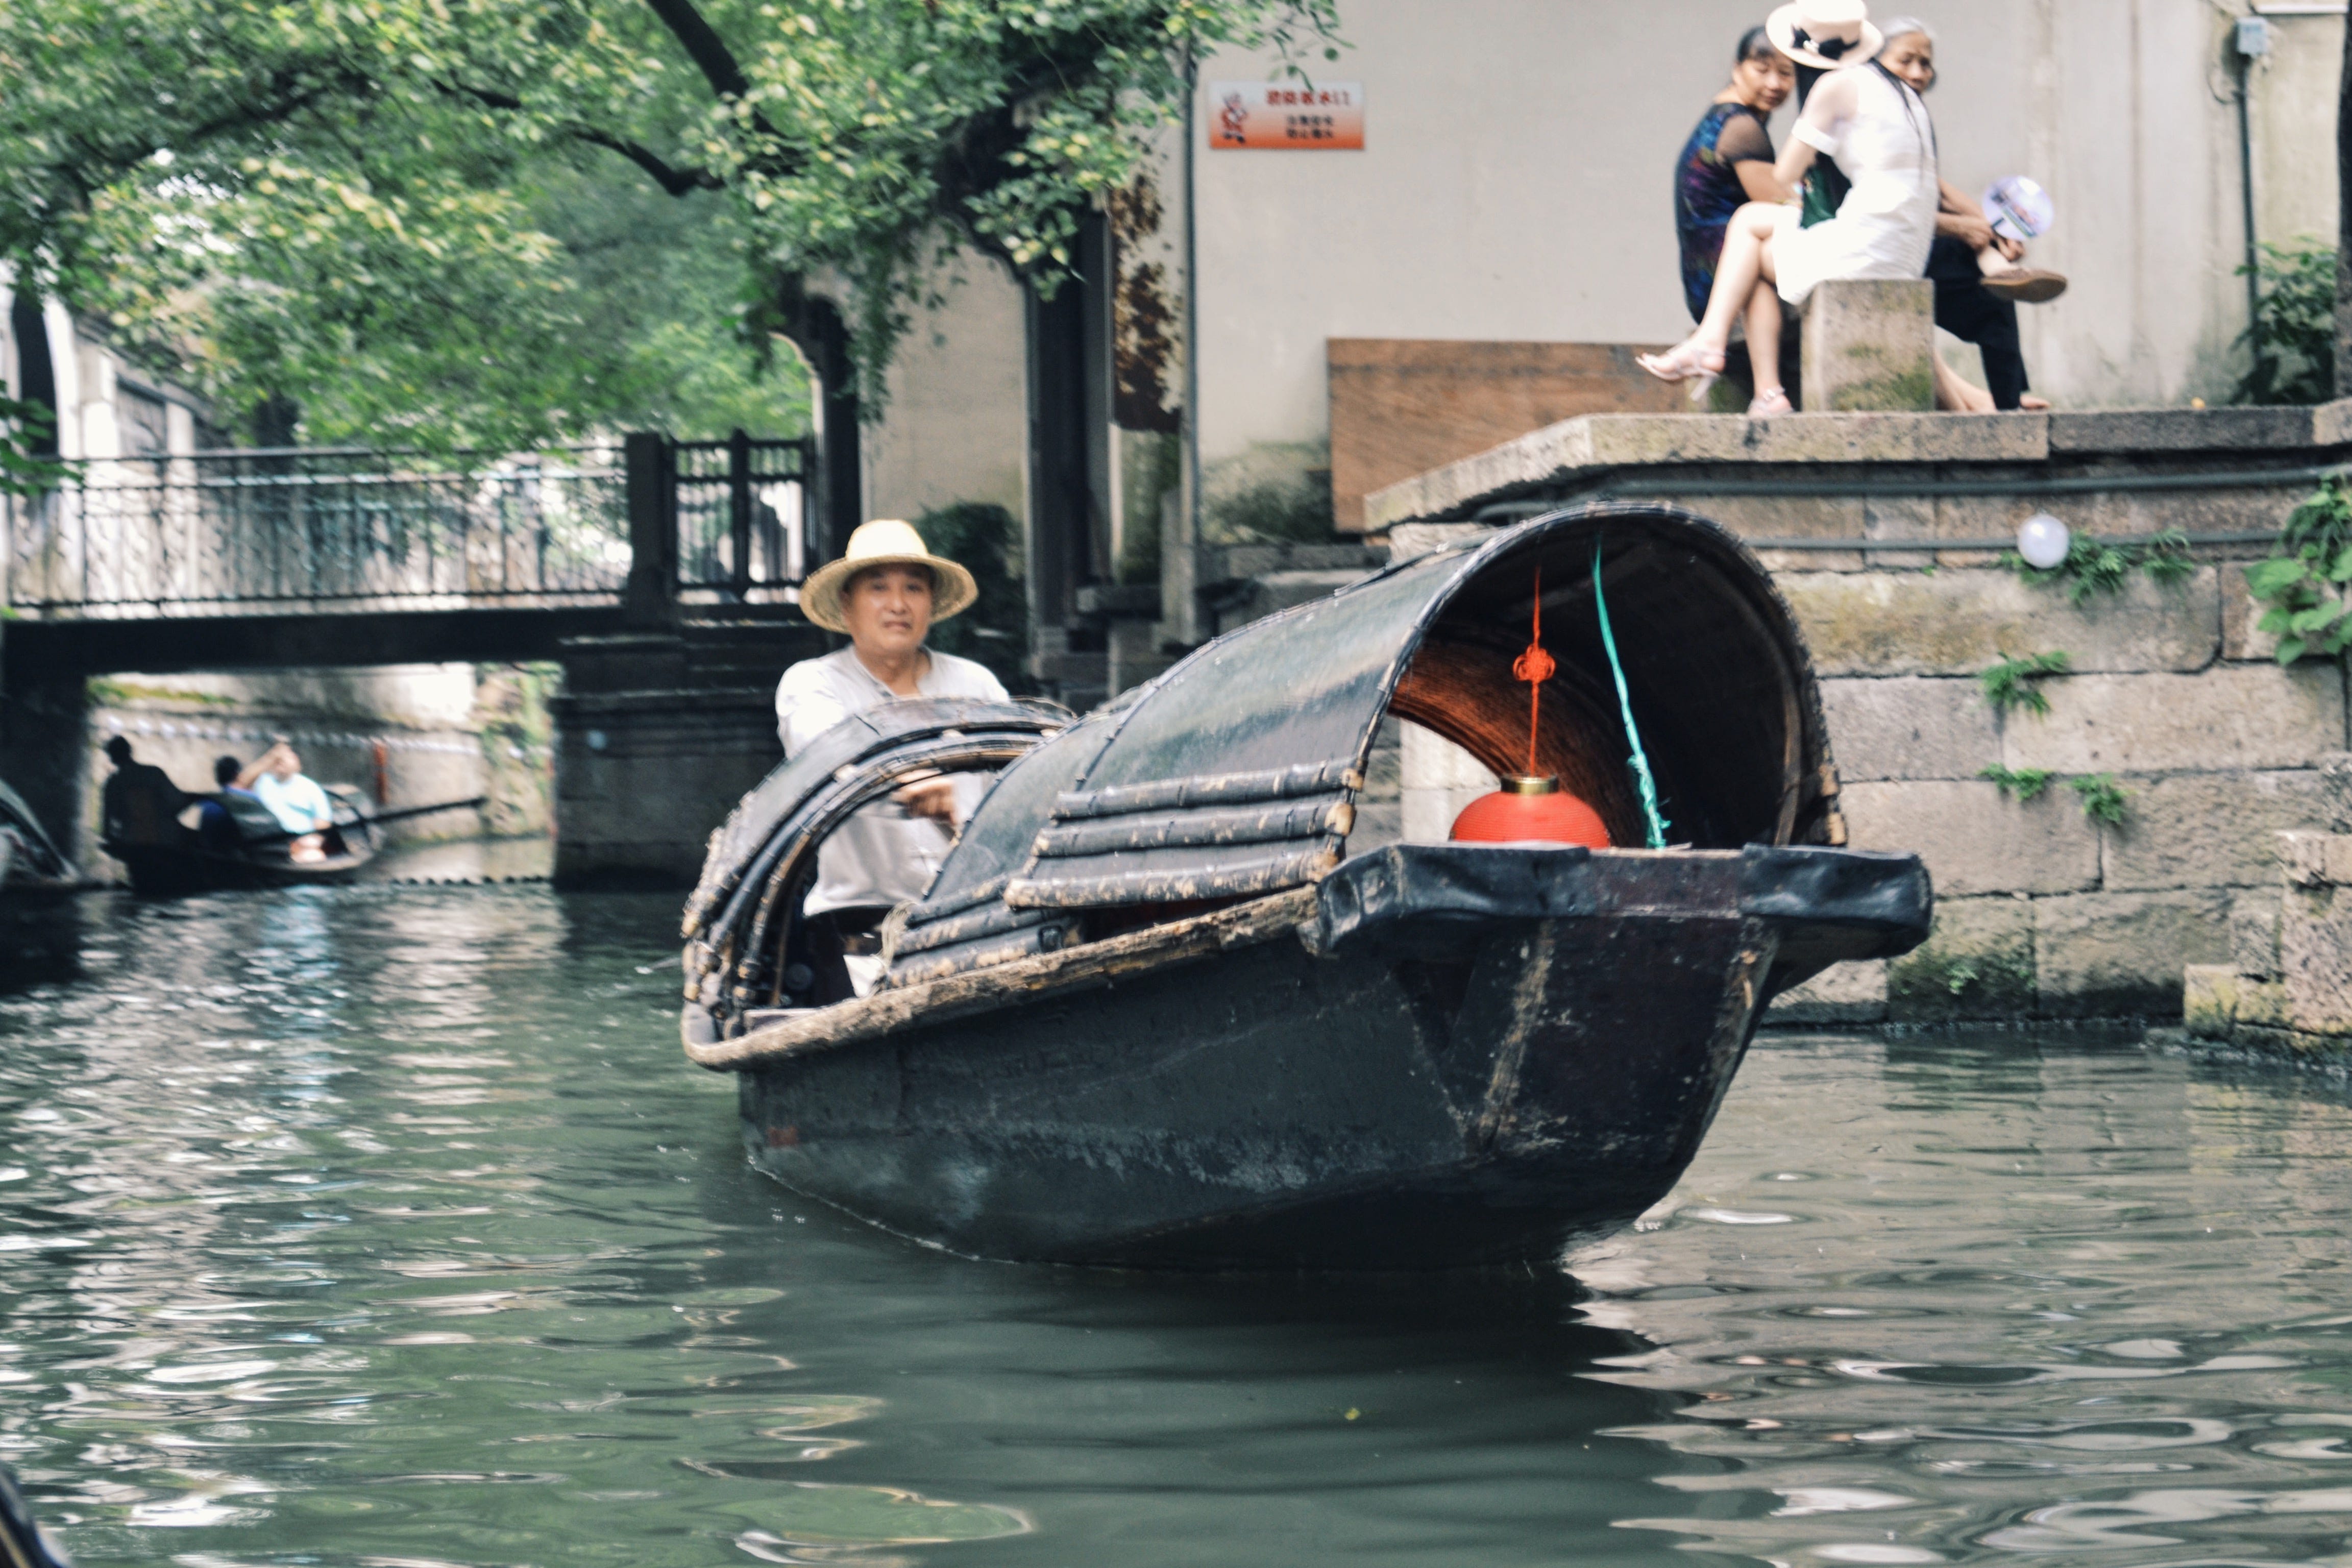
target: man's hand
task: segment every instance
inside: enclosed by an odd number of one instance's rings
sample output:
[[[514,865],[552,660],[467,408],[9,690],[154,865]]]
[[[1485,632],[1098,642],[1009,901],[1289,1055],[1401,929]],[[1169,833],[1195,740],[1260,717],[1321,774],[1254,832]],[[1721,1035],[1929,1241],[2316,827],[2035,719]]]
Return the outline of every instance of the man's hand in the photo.
[[[906,785],[895,792],[894,797],[910,816],[941,821],[952,827],[960,826],[956,809],[954,781],[950,775],[936,774]]]
[[[1960,240],[1973,249],[1982,249],[1998,242],[1990,224],[1983,216],[1946,212],[1937,216],[1937,226],[1939,230]]]

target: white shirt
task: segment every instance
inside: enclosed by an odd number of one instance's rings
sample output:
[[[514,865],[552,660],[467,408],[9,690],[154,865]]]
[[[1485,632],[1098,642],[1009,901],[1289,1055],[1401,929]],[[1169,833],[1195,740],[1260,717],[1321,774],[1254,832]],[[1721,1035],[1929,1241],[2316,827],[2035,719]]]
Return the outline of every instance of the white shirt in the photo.
[[[819,848],[819,876],[803,908],[808,915],[841,908],[887,908],[923,897],[954,841],[944,823],[911,816],[887,797],[861,808],[827,837]],[[775,692],[779,733],[788,760],[847,717],[903,699],[858,660],[854,648],[844,649],[793,665],[785,671]],[[917,687],[921,698],[1005,699],[1008,694],[992,672],[975,661],[931,651]],[[994,779],[991,773],[955,775],[959,816],[968,817]]]
[[[256,779],[251,790],[286,831],[298,835],[308,834],[332,826],[331,804],[322,787],[307,775],[299,773],[282,781],[275,773],[264,773]]]

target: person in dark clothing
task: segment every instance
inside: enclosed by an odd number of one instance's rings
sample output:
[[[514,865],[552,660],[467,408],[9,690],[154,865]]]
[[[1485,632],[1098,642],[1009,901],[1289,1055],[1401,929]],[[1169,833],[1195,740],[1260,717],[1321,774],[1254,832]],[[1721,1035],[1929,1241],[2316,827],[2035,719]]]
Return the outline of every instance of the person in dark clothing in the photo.
[[[2016,313],[2017,302],[2040,303],[2063,293],[2067,281],[2058,274],[2022,266],[2023,246],[1995,232],[1981,206],[1945,181],[1940,183],[1937,231],[1924,274],[1935,284],[1935,325],[1979,349],[1989,387],[1980,391],[1955,374],[1941,381],[1964,412],[2047,409],[2046,401],[2030,395]],[[1936,80],[1934,34],[1925,22],[1907,16],[1888,21],[1881,62],[1924,96]]]
[[[236,782],[245,764],[234,755],[217,757],[213,767],[217,796],[201,802],[196,827],[200,844],[207,849],[225,852],[237,848],[244,838],[234,814],[221,797],[237,795],[252,799],[250,793],[237,788]]]
[[[1675,188],[1676,226],[1686,304],[1695,321],[1704,318],[1730,216],[1746,201],[1779,199],[1771,179],[1775,152],[1767,128],[1770,115],[1787,100],[1794,86],[1793,66],[1772,44],[1764,27],[1750,28],[1740,39],[1730,83],[1713,101],[1677,156]]]
[[[1939,231],[1930,253],[1927,275],[1935,286],[1935,325],[1979,348],[1992,408],[2002,411],[2047,409],[2047,402],[2030,394],[2014,301],[1987,289],[1975,251],[1963,238]]]
[[[1775,154],[1766,122],[1794,89],[1793,67],[1760,26],[1743,35],[1737,48],[1731,81],[1709,107],[1678,155],[1675,178],[1676,226],[1686,304],[1694,321],[1704,320],[1730,217],[1744,203],[1780,199],[1773,170]],[[1780,392],[1779,363],[1782,320],[1777,296],[1759,289],[1747,313],[1746,324],[1751,356],[1758,363],[1753,387],[1759,395]]]
[[[188,801],[162,768],[135,761],[131,745],[122,735],[111,737],[103,749],[116,769],[104,783],[101,794],[101,837],[109,845],[148,847],[176,843],[185,835],[177,818]]]

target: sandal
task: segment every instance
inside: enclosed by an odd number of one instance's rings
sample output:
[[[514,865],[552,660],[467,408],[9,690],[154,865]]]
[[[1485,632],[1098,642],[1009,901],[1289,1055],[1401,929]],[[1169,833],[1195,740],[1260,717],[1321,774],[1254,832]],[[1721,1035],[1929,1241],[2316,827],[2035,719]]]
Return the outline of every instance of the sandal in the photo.
[[[1687,340],[1662,355],[1635,355],[1637,365],[1654,377],[1671,384],[1694,383],[1689,397],[1692,403],[1703,403],[1726,365],[1724,351],[1702,349]]]
[[[1777,386],[1759,395],[1748,407],[1748,416],[1752,418],[1792,414],[1796,411],[1784,388]]]

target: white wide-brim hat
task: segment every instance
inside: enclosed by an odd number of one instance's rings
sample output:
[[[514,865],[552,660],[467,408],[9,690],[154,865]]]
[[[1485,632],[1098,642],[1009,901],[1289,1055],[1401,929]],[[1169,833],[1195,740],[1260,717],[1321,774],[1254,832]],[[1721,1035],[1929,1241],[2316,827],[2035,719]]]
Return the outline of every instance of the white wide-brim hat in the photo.
[[[929,570],[933,584],[932,622],[944,621],[970,607],[977,599],[977,585],[971,573],[960,563],[930,552],[917,530],[904,520],[882,519],[866,521],[853,532],[842,557],[820,567],[802,584],[799,604],[806,618],[822,627],[845,634],[850,630],[842,610],[842,594],[851,576],[866,568],[893,565],[918,566]]]
[[[1828,71],[1867,63],[1880,53],[1885,40],[1879,28],[1868,22],[1866,0],[1796,0],[1771,12],[1764,25],[1774,46],[1796,63]]]

